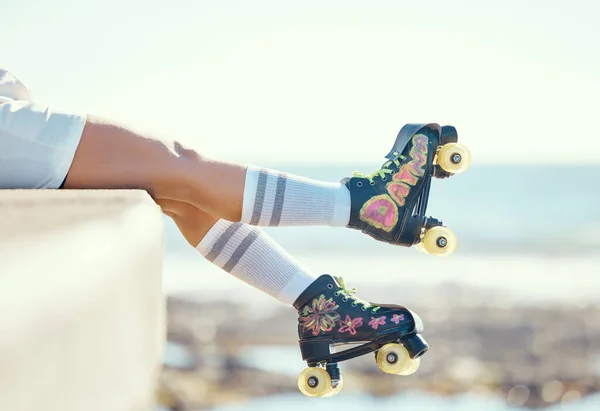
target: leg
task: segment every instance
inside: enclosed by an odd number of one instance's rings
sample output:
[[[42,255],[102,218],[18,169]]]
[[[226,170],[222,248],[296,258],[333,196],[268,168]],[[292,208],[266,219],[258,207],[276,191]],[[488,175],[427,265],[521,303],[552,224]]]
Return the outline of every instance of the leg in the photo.
[[[244,203],[248,204],[246,213],[255,225],[267,218],[256,211],[257,191],[252,188],[246,191],[247,179],[247,166],[211,159],[196,151],[172,140],[163,140],[89,115],[64,187],[72,189],[93,188],[130,188],[145,189],[156,199],[175,200],[189,203],[212,214],[231,221],[243,221],[242,216]],[[346,226],[349,214],[349,190],[340,183],[326,183],[287,175],[289,213],[278,198],[269,199],[268,193],[264,204],[259,205],[265,210],[270,209],[275,218],[269,218],[269,225],[278,225],[282,222],[286,225],[331,225]],[[247,184],[252,185],[254,176],[263,181],[264,169],[251,174]]]
[[[161,208],[164,214],[172,218],[179,230],[190,245],[195,248],[220,218],[203,211],[188,203],[184,203],[179,201],[159,199],[155,201]]]
[[[264,232],[260,228],[237,222],[230,222],[209,214],[189,204],[171,200],[157,200],[164,213],[172,217],[187,241],[194,247],[210,262],[237,278],[288,305],[292,305],[298,297],[315,279],[315,275],[305,268]]]
[[[331,225],[344,226],[348,223],[350,195],[348,189],[340,183],[328,183],[280,174],[287,182],[286,207],[282,199],[267,192],[260,203],[262,186],[256,189],[255,178],[269,187],[264,169],[252,169],[248,174],[246,166],[208,158],[202,154],[173,140],[162,140],[120,125],[94,117],[89,115],[64,188],[135,188],[147,190],[157,200],[175,200],[189,203],[209,213],[228,220],[250,222],[254,225]],[[281,183],[277,181],[277,188],[281,189]]]

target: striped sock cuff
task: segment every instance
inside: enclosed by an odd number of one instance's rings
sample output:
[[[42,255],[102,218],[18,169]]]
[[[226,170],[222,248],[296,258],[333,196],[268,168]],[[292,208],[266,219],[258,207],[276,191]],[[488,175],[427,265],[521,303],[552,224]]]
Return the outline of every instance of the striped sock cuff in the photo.
[[[300,293],[313,281],[314,276],[306,270],[290,255],[286,251],[259,228],[241,223],[234,223],[219,219],[196,248],[210,262],[239,279],[287,304],[292,304]]]
[[[346,226],[349,220],[350,212],[350,192],[343,184],[319,181],[260,167],[248,166],[246,175],[241,221],[256,226],[300,226],[313,225]]]

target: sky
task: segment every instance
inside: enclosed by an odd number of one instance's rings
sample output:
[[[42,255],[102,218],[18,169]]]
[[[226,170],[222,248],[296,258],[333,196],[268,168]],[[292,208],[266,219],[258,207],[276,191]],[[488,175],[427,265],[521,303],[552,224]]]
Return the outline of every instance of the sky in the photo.
[[[600,163],[597,122],[600,110],[600,2],[589,0],[571,1],[540,0],[487,2],[473,0],[395,1],[287,1],[117,0],[89,1],[0,0],[0,62],[30,87],[38,101],[66,109],[103,115],[144,131],[182,141],[213,157],[252,163],[380,163],[403,124],[417,122],[454,124],[473,155],[473,163]]]

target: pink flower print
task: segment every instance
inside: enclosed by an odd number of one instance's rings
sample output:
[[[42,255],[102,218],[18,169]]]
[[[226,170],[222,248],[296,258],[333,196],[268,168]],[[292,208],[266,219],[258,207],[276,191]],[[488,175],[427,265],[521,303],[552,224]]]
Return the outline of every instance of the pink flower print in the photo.
[[[399,314],[394,314],[391,320],[393,322],[397,324],[399,324],[400,321],[404,321],[404,314],[398,315]]]
[[[371,319],[368,324],[369,325],[374,329],[378,329],[378,326],[381,325],[385,325],[386,316],[380,316],[382,317],[374,318],[376,317],[371,317]]]
[[[318,335],[321,331],[327,332],[332,330],[337,320],[339,320],[339,314],[335,311],[339,306],[334,302],[332,298],[326,300],[324,295],[320,295],[319,298],[314,299],[311,306],[305,306],[299,320],[303,325],[303,331],[311,330],[314,336]]]
[[[363,324],[363,318],[360,317],[353,319],[348,315],[347,314],[344,320],[340,322],[341,326],[338,331],[338,332],[342,333],[344,332],[348,332],[352,335],[356,335],[356,328],[362,326]]]

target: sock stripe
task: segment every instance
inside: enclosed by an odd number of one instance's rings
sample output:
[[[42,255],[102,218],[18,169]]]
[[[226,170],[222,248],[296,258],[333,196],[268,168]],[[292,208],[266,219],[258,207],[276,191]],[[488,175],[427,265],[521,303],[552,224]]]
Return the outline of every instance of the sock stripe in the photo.
[[[291,305],[298,297],[314,280],[315,276],[298,262],[260,228],[248,224],[219,220],[209,230],[196,248],[209,261],[217,267],[249,285],[258,289],[286,304]],[[275,191],[276,174],[270,179],[272,191]],[[252,186],[256,183],[257,174],[255,174]]]
[[[227,272],[231,272],[235,267],[254,241],[258,238],[259,234],[258,230],[252,230],[240,243],[233,253],[229,260],[227,262],[222,268]]]
[[[279,225],[282,216],[285,194],[286,185],[287,181],[287,177],[285,173],[279,173],[277,181],[276,188],[273,210],[269,226],[275,226]]]
[[[227,244],[238,230],[243,226],[243,223],[233,223],[227,227],[227,228],[214,244],[210,251],[205,257],[209,262],[214,262],[221,253]]]
[[[250,223],[252,225],[258,225],[262,212],[266,191],[268,173],[266,169],[261,169],[259,173],[257,185],[257,189],[253,209],[253,214]]]
[[[263,167],[249,166],[246,171],[241,222],[247,223],[253,226],[305,226],[312,225],[342,227],[347,226],[350,218],[351,199],[350,192],[345,184],[315,180]]]

